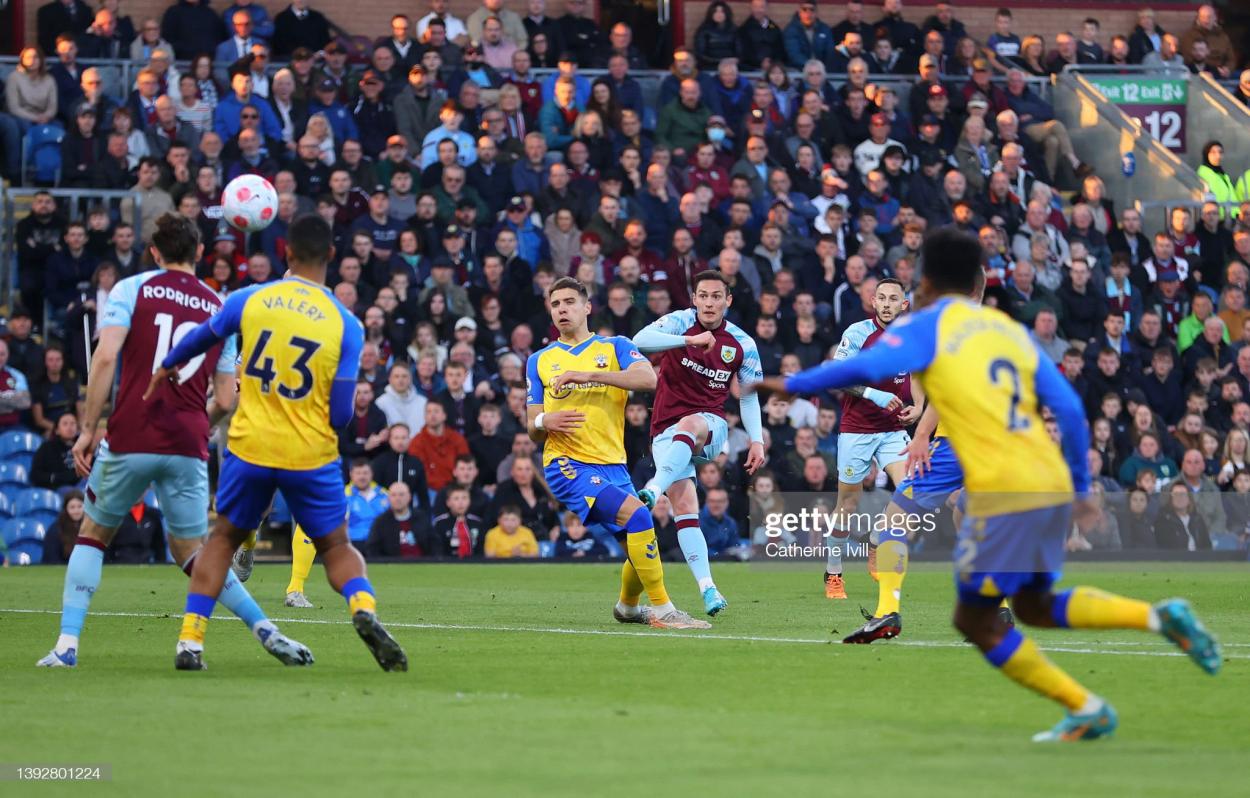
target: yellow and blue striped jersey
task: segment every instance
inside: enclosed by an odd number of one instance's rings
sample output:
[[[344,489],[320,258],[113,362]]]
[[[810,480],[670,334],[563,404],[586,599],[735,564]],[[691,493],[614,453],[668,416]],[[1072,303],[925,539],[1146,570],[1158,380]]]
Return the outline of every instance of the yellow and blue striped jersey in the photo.
[[[865,383],[884,375],[906,369],[918,377],[938,412],[944,436],[948,439],[964,471],[969,513],[983,516],[1055,506],[1071,500],[1072,490],[1087,491],[1089,481],[1087,461],[1088,433],[1080,398],[1049,360],[1042,356],[1024,328],[1002,312],[964,299],[944,298],[932,306],[895,321],[876,346],[851,359],[829,363],[787,379],[786,389],[800,393]],[[1062,453],[1046,432],[1040,410],[1042,404],[1054,411],[1063,434]]]
[[[239,348],[241,366],[239,403],[229,428],[228,445],[232,454],[253,465],[291,470],[311,470],[333,462],[339,457],[337,434],[330,421],[331,395],[336,380],[355,382],[364,338],[362,325],[324,286],[294,276],[277,281],[256,285],[229,295],[222,309],[209,323],[218,338],[237,332],[242,336]]]
[[[626,460],[624,445],[624,411],[629,391],[595,382],[567,385],[554,392],[548,387],[561,373],[572,371],[601,372],[626,370],[633,363],[646,359],[630,339],[621,336],[605,337],[593,334],[585,340],[572,346],[556,341],[530,356],[527,363],[528,404],[542,407],[544,412],[579,409],[586,417],[582,427],[571,433],[549,432],[544,446],[543,459],[544,467],[559,456],[588,464],[623,464]]]

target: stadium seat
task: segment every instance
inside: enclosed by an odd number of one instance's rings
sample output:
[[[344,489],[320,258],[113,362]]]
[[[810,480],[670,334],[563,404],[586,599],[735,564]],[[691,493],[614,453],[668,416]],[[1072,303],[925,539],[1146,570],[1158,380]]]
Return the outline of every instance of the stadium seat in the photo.
[[[19,517],[38,520],[50,526],[56,519],[61,510],[62,502],[61,497],[53,491],[40,488],[29,488],[18,495],[14,508],[15,514]]]
[[[4,462],[22,467],[28,475],[32,471],[33,463],[33,453],[15,453],[6,458]]]
[[[13,502],[7,493],[0,491],[0,518],[9,518],[15,515]]]
[[[13,455],[33,454],[38,449],[42,442],[41,438],[33,432],[25,431],[10,431],[0,435],[0,460],[7,460]]]
[[[9,548],[7,555],[9,564],[14,566],[31,565],[37,565],[42,562],[43,546],[42,542],[26,540]]]
[[[5,521],[0,527],[0,535],[6,546],[11,547],[15,544],[24,541],[32,541],[41,543],[46,534],[47,526],[41,521],[28,518],[13,518]]]
[[[11,494],[9,498],[14,500],[16,492],[29,487],[29,467],[23,464],[8,462],[0,462],[0,489]]]

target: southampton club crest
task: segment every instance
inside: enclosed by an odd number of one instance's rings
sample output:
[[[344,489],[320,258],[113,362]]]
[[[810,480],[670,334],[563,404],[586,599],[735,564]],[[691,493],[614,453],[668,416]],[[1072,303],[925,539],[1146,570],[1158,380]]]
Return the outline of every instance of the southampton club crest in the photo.
[[[721,347],[720,353],[722,361],[727,364],[732,363],[736,354],[736,350],[734,347],[725,345]]]
[[[606,355],[601,354],[597,354],[594,359],[595,364],[598,369],[606,369],[608,366],[608,360]]]

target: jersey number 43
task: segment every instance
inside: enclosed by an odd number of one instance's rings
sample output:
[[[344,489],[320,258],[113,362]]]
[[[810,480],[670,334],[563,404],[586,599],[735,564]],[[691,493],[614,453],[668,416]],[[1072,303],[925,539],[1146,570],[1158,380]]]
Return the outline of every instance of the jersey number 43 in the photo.
[[[285,346],[296,350],[295,358],[289,368],[297,374],[298,382],[292,385],[284,381],[277,385],[277,392],[280,397],[290,400],[300,400],[306,397],[312,389],[314,382],[313,374],[308,363],[322,345],[318,342],[297,336],[291,336]],[[274,358],[265,354],[274,332],[266,329],[261,331],[244,371],[245,376],[260,380],[260,389],[262,394],[269,394],[277,378]],[[274,344],[279,347],[283,344]]]

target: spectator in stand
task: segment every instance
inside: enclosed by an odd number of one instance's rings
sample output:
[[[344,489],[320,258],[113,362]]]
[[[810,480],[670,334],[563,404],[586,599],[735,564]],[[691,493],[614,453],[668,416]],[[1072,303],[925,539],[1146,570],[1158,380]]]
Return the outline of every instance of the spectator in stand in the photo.
[[[417,458],[407,452],[411,442],[410,432],[406,424],[399,422],[389,428],[386,441],[387,445],[371,462],[376,478],[383,483],[392,484],[397,482],[404,485],[409,493],[409,500],[413,507],[419,508],[427,518],[430,507],[430,491],[426,480],[424,464]]]
[[[1171,349],[1160,347],[1152,353],[1148,372],[1139,376],[1136,383],[1144,393],[1151,408],[1170,426],[1177,424],[1185,409],[1181,376],[1175,368],[1175,361]]]
[[[520,509],[513,504],[501,507],[498,518],[498,524],[487,532],[484,545],[484,553],[487,558],[507,559],[512,558],[534,558],[539,556],[539,546],[532,529],[522,524]],[[558,527],[553,538],[558,534]]]
[[[388,508],[373,520],[365,548],[368,558],[396,558],[408,560],[430,556],[433,552],[433,545],[430,539],[430,518],[427,512],[414,513],[412,507],[412,495],[406,483],[397,481],[390,484],[387,490]]]
[[[87,30],[93,21],[93,10],[82,0],[52,0],[38,8],[36,18],[36,38],[39,48],[47,54],[55,51],[57,37],[67,34],[72,37],[76,37]]]
[[[732,8],[722,0],[716,0],[707,9],[704,20],[695,32],[694,51],[699,69],[706,71],[716,69],[722,60],[728,58],[739,59],[742,54],[742,45],[738,30],[734,24]]]
[[[58,418],[53,434],[40,445],[33,458],[30,476],[31,484],[38,487],[62,492],[77,487],[83,480],[76,474],[72,449],[79,435],[79,429],[76,417],[70,412]]]
[[[5,96],[8,113],[15,118],[23,136],[33,125],[44,125],[56,119],[58,107],[58,92],[56,82],[47,71],[44,56],[37,48],[29,47],[22,50],[17,67],[5,80]]]
[[[1048,175],[1055,175],[1062,156],[1071,167],[1077,178],[1081,179],[1093,171],[1092,167],[1082,163],[1073,150],[1067,130],[1063,123],[1054,118],[1053,108],[1027,87],[1024,73],[1018,69],[1008,72],[1007,87],[1008,103],[1019,118],[1020,126],[1027,137],[1043,148]]]
[[[815,59],[827,64],[834,55],[835,42],[830,27],[818,19],[815,2],[803,0],[783,33],[786,59],[791,68],[800,69],[810,60]]]
[[[481,555],[485,537],[482,519],[470,511],[470,490],[462,486],[454,486],[448,492],[446,498],[446,512],[433,518],[431,541],[435,556],[451,556],[463,559]]]
[[[179,0],[165,11],[161,25],[161,37],[170,43],[176,53],[185,55],[215,52],[219,43],[227,38],[227,32],[221,18],[208,5],[207,0]]]
[[[292,0],[289,6],[277,15],[274,21],[273,46],[273,53],[275,57],[289,56],[301,48],[314,53],[322,50],[331,39],[329,25],[324,15],[314,9],[309,8],[307,0]]]
[[[391,366],[388,372],[388,385],[376,402],[377,407],[385,413],[388,426],[401,423],[419,432],[424,427],[427,401],[421,393],[413,389],[411,367],[406,361],[396,360]]]
[[[786,59],[786,48],[782,30],[768,15],[768,0],[751,0],[749,16],[738,29],[738,36],[742,68],[748,70],[761,69],[779,63],[784,66]]]
[[[31,407],[31,394],[27,377],[20,371],[9,366],[9,347],[7,342],[0,340],[0,432],[21,426],[23,412]]]
[[[1219,23],[1218,14],[1214,6],[1210,4],[1204,4],[1198,7],[1193,25],[1180,36],[1181,52],[1190,54],[1195,42],[1205,42],[1206,48],[1205,63],[1218,78],[1229,78],[1232,74],[1232,70],[1237,64],[1237,54],[1227,33]]]
[[[413,437],[408,452],[419,458],[425,467],[427,480],[430,489],[440,491],[452,477],[455,460],[457,456],[470,453],[466,440],[461,434],[448,427],[446,413],[442,405],[437,402],[431,402],[426,405],[424,424],[419,433]]]
[[[47,437],[52,436],[60,419],[66,415],[77,416],[82,405],[79,380],[67,371],[64,352],[60,348],[52,347],[43,352],[43,362],[31,388],[32,403],[31,410],[36,429]],[[11,339],[9,343],[11,353],[16,343]],[[36,370],[30,369],[25,373],[36,374]]]
[[[1209,550],[1212,546],[1210,534],[1205,521],[1197,510],[1191,490],[1182,482],[1177,482],[1169,487],[1166,492],[1166,502],[1154,522],[1154,533],[1158,548],[1192,551]]]
[[[373,472],[367,460],[361,458],[350,462],[350,481],[345,490],[347,498],[347,530],[349,538],[355,543],[363,544],[368,538],[373,521],[390,507],[386,491],[373,480]]]
[[[388,426],[386,414],[374,404],[374,388],[369,382],[362,380],[357,382],[354,398],[354,411],[351,421],[338,433],[339,441],[339,453],[344,463],[349,463],[359,458],[371,458],[382,450],[388,438]]]

